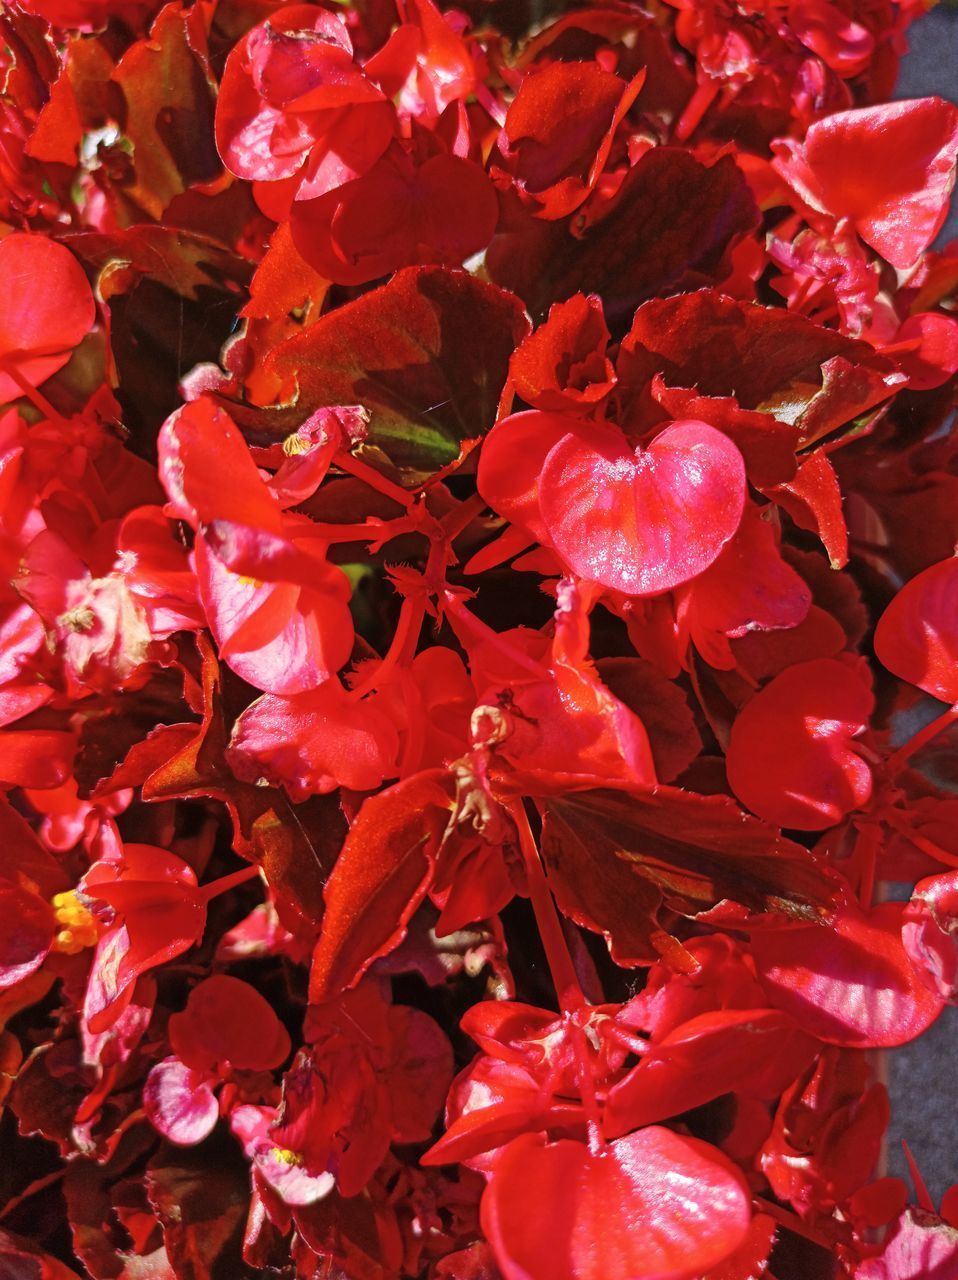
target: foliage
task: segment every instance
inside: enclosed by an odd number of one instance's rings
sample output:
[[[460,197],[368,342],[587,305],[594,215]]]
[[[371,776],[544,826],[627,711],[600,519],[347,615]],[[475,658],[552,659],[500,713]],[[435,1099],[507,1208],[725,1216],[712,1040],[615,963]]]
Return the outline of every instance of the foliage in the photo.
[[[745,7],[718,0],[626,0],[604,7],[475,0],[445,10],[433,0],[17,0],[0,11],[0,1015],[0,1274],[50,1280],[321,1280],[811,1280],[919,1280],[958,1274],[958,1187],[934,1204],[922,1182],[875,1177],[890,1108],[871,1053],[918,1037],[958,995],[958,434],[958,253],[934,248],[956,177],[958,108],[938,99],[889,102],[905,31],[924,6],[901,0],[802,0]],[[909,902],[885,901],[888,881],[914,884]]]

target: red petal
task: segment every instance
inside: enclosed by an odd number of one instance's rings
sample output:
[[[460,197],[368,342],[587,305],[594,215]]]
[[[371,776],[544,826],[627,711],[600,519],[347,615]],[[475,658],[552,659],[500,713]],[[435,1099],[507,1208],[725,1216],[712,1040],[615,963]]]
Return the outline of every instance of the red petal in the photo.
[[[399,737],[392,722],[370,701],[351,701],[335,678],[310,691],[288,696],[265,694],[244,711],[236,721],[227,755],[231,767],[239,780],[256,783],[263,777],[286,788],[298,802],[313,794],[324,794],[342,786],[361,791],[377,788],[387,776],[395,776]]]
[[[158,1131],[176,1145],[189,1146],[203,1141],[212,1131],[219,1117],[219,1108],[209,1081],[191,1070],[175,1057],[170,1057],[152,1067],[143,1090],[143,1102],[147,1117]]]
[[[4,281],[0,310],[0,361],[10,360],[27,382],[37,386],[66,364],[71,352],[92,328],[96,313],[93,295],[83,270],[68,249],[45,236],[14,232],[0,242],[0,279]],[[0,370],[0,403],[19,398],[22,393],[17,383]]]
[[[705,1143],[658,1128],[649,1128],[615,1141],[593,1155],[585,1145],[568,1139],[549,1144],[539,1135],[526,1135],[509,1144],[496,1165],[481,1206],[482,1224],[506,1280],[675,1280],[689,1280],[721,1262],[745,1240],[750,1220],[749,1196],[742,1177],[719,1152]]]
[[[549,453],[540,480],[540,509],[555,548],[578,574],[629,595],[648,595],[665,591],[698,575],[712,563],[739,526],[745,502],[745,475],[742,457],[728,437],[703,423],[691,421],[672,424],[644,451],[632,451],[623,435],[610,429],[569,432]]]
[[[14,986],[40,967],[50,950],[56,925],[52,908],[42,898],[11,882],[0,880],[0,911],[5,922],[0,949],[0,989]]]
[[[794,926],[754,933],[752,947],[760,980],[771,1001],[792,1017],[804,1030],[827,1042],[854,1048],[885,1047],[902,1044],[918,1036],[937,1018],[944,1004],[941,998],[928,991],[904,950],[901,938],[902,903],[886,903],[865,914],[848,909],[827,925]]]
[[[904,1211],[886,1242],[881,1256],[864,1261],[855,1273],[859,1280],[951,1280],[958,1272],[958,1231],[936,1216],[911,1206]]]
[[[933,565],[909,581],[892,600],[879,621],[874,636],[875,651],[881,663],[896,675],[937,698],[950,703],[958,702],[958,558],[952,558]]]
[[[834,825],[847,813],[866,804],[872,790],[870,766],[853,750],[852,739],[866,729],[875,700],[855,668],[837,659],[819,659],[789,667],[747,703],[732,726],[726,758],[729,783],[737,796],[756,814],[783,827],[815,831]]]
[[[837,218],[850,218],[862,238],[896,268],[911,267],[944,223],[955,178],[955,161],[958,154],[958,107],[938,98],[924,98],[836,113],[812,124],[803,145],[780,143],[777,167],[807,202]]]
[[[216,974],[202,981],[191,991],[184,1011],[172,1015],[169,1021],[169,1039],[175,1055],[194,1071],[213,1072],[229,1067],[257,1071],[270,1069],[280,1064],[290,1052],[289,1036],[266,999],[252,986],[231,976]]]

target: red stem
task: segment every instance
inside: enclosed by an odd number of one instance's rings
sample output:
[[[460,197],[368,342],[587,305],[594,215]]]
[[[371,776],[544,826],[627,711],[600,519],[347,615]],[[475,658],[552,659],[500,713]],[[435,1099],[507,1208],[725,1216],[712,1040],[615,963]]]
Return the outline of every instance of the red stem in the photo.
[[[864,911],[870,910],[873,902],[878,851],[881,841],[881,829],[877,823],[871,822],[858,828],[854,857],[859,875],[858,894],[861,906]]]
[[[719,91],[719,81],[711,81],[698,85],[687,104],[674,130],[673,141],[679,143],[685,142],[692,134],[714,101]]]
[[[931,840],[912,829],[911,825],[904,816],[892,810],[886,810],[881,813],[882,820],[901,834],[917,848],[935,860],[941,862],[945,865],[958,868],[958,857],[942,848]]]
[[[958,719],[958,703],[956,703],[915,734],[911,738],[888,757],[885,763],[885,770],[888,775],[892,776],[901,770],[910,758],[914,754]]]
[[[368,521],[342,524],[314,522],[309,532],[328,544],[361,541],[382,545],[405,534],[418,531],[418,524],[407,516],[399,516],[394,519],[382,521]]]
[[[17,385],[23,394],[45,418],[58,422],[64,423],[68,420],[33,386],[22,376],[14,361],[6,357],[0,357],[0,371],[7,374]]]
[[[372,488],[391,499],[399,505],[407,509],[416,501],[416,494],[404,489],[369,465],[348,452],[344,451],[336,455],[335,464],[342,470],[362,481]]]
[[[423,592],[404,598],[394,635],[387,653],[374,671],[350,691],[350,698],[358,700],[381,685],[397,666],[402,665],[406,660],[410,646],[414,651],[425,615],[426,600]]]
[[[231,889],[256,877],[259,873],[259,866],[251,865],[225,876],[206,885],[200,887],[200,895],[204,902],[208,902],[214,898]]]
[[[757,1211],[770,1217],[781,1226],[807,1240],[831,1252],[833,1247],[831,1242],[823,1235],[804,1222],[795,1214],[766,1200],[760,1196],[754,1196],[754,1203]]]
[[[484,499],[477,493],[460,503],[460,505],[442,518],[441,523],[447,541],[451,543],[486,507]]]
[[[530,900],[562,1012],[572,1012],[583,1007],[586,1003],[545,874],[537,847],[521,800],[514,800],[507,806],[516,825],[526,870]]]

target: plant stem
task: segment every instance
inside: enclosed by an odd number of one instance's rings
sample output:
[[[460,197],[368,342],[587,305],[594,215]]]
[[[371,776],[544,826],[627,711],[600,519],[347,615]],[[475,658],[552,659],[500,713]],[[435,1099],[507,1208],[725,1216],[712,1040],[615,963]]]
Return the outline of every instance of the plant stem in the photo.
[[[52,405],[42,393],[24,378],[13,360],[6,358],[0,358],[0,372],[7,374],[16,384],[22,393],[45,418],[57,422],[66,423],[67,419]]]
[[[207,902],[229,890],[256,877],[259,873],[259,867],[255,865],[250,865],[201,887],[200,892],[202,899]]]
[[[562,1012],[572,1012],[583,1007],[586,1003],[574,966],[536,844],[521,800],[513,800],[508,807],[517,828],[520,846],[526,870],[530,900]]]
[[[914,754],[958,719],[958,702],[929,723],[889,756],[885,763],[886,773],[892,776],[901,770],[910,758]]]
[[[358,479],[404,508],[409,508],[416,500],[415,493],[407,491],[371,466],[344,450],[336,456],[335,463],[339,468]]]

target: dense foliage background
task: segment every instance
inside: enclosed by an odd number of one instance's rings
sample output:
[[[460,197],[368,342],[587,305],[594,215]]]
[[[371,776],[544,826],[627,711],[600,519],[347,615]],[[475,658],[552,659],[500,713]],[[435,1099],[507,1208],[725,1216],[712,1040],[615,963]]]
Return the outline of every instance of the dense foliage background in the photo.
[[[879,1175],[889,1105],[876,1054],[920,1037],[958,992],[958,846],[956,842],[958,254],[936,244],[956,178],[958,108],[937,97],[890,101],[916,4],[869,0],[528,5],[499,0],[287,4],[270,0],[31,0],[0,11],[0,825],[0,1137],[0,1278],[233,1280],[246,1275],[367,1280],[776,1280],[945,1280],[958,1270],[958,1188],[933,1201],[913,1163],[907,1181]]]

